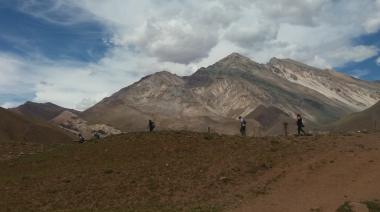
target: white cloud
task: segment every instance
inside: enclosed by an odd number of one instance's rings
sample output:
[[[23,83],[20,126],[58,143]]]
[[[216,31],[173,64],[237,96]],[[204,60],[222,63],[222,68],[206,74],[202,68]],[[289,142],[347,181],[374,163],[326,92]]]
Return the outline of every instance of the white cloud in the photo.
[[[371,14],[365,22],[364,25],[365,28],[368,33],[372,33],[377,32],[380,28],[380,13],[377,11],[380,11],[380,0],[376,0],[376,2],[375,6],[371,9],[378,12],[376,12]]]
[[[22,6],[22,10],[50,22],[68,25],[82,22],[90,19],[99,21],[106,26],[112,36],[112,48],[100,61],[88,64],[73,64],[68,61],[49,61],[44,58],[36,60],[27,60],[15,56],[0,54],[0,66],[5,68],[0,69],[0,86],[15,95],[21,95],[23,90],[30,90],[35,93],[35,101],[52,101],[63,106],[82,109],[125,86],[145,75],[165,69],[180,75],[190,74],[200,67],[209,65],[232,52],[241,52],[259,62],[266,62],[272,57],[292,58],[319,67],[336,67],[352,61],[359,62],[376,55],[380,51],[376,47],[359,45],[352,42],[353,38],[378,31],[380,27],[380,0],[338,0],[334,1],[326,0],[213,0],[209,1],[193,0],[69,0],[51,0],[56,3],[41,11],[41,5],[35,0],[27,0]],[[78,7],[85,12],[78,14]]]
[[[352,61],[360,61],[372,56],[378,50],[371,46],[356,46],[352,43],[352,39],[363,34],[377,30],[377,26],[371,24],[379,15],[378,11],[379,1],[369,0],[358,1],[352,0],[344,1],[314,0],[283,0],[255,1],[242,0],[238,1],[224,0],[203,1],[195,0],[172,1],[169,3],[161,1],[125,1],[117,0],[103,1],[83,0],[74,2],[83,9],[91,12],[98,19],[109,25],[114,35],[113,42],[122,46],[132,46],[139,52],[148,57],[152,57],[164,62],[178,63],[192,66],[209,57],[213,49],[226,41],[231,42],[247,54],[261,62],[266,62],[270,57],[282,55],[318,65],[333,67]],[[319,57],[323,63],[312,63]],[[343,51],[349,51],[346,55]]]
[[[353,70],[350,75],[356,78],[360,79],[360,78],[365,76],[369,74],[370,72],[369,70],[363,69],[355,69],[357,70]]]
[[[376,61],[377,65],[379,65],[380,67],[380,57],[379,58],[378,57]]]
[[[20,102],[6,102],[2,104],[1,103],[0,107],[7,109],[15,107],[20,104],[18,103]]]

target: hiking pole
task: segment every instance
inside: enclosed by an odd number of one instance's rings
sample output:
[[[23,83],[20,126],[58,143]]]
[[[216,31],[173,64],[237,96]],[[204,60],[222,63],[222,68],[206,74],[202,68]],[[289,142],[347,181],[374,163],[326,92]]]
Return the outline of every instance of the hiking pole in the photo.
[[[284,135],[287,136],[288,136],[288,123],[286,122],[283,123],[284,127]]]

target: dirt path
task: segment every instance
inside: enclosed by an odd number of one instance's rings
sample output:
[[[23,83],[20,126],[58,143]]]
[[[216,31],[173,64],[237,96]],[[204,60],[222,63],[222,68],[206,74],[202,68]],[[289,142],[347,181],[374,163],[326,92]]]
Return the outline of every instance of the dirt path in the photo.
[[[336,147],[324,154],[320,155],[309,155],[294,163],[290,168],[286,169],[286,175],[271,185],[268,193],[245,201],[240,207],[232,211],[246,212],[259,211],[272,212],[287,211],[295,212],[302,211],[335,211],[342,204],[346,201],[364,201],[380,199],[380,134],[374,134],[372,135],[343,137],[331,141],[336,143]]]

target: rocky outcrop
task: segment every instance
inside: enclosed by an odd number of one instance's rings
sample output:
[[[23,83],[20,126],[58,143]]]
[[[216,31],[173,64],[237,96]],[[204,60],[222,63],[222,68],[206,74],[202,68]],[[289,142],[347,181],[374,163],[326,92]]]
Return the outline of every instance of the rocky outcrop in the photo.
[[[104,124],[95,124],[91,125],[77,115],[69,111],[65,111],[50,121],[53,123],[74,134],[82,134],[86,139],[90,139],[93,138],[94,134],[97,133],[101,136],[104,137],[111,135],[121,134],[121,131],[114,128],[106,125]]]

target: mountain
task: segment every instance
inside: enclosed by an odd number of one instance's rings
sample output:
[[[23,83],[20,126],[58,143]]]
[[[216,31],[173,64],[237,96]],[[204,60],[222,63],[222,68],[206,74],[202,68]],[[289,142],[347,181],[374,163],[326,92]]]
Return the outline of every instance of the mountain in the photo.
[[[75,114],[79,114],[79,112],[74,110],[61,107],[52,103],[36,103],[28,101],[24,104],[19,106],[20,107],[9,109],[23,115],[36,119],[40,120],[49,121],[51,120],[60,114],[64,111],[69,111]]]
[[[247,116],[248,122],[248,132],[258,132],[267,133],[272,131],[265,118],[252,114],[258,107],[263,106],[269,109],[266,116],[270,119],[269,115],[273,108],[283,118],[267,121],[282,129],[283,120],[293,120],[298,112],[302,114],[308,127],[317,127],[323,124],[335,121],[347,114],[365,109],[380,99],[380,84],[373,83],[354,79],[330,70],[322,70],[291,60],[272,59],[268,64],[259,64],[240,54],[234,53],[206,68],[201,68],[191,76],[181,77],[165,71],[152,74],[106,98],[80,115],[91,123],[104,123],[125,131],[137,131],[146,130],[148,118],[156,121],[158,128],[165,129],[204,131],[209,127],[218,132],[228,134],[235,134],[239,132],[238,115]]]
[[[26,117],[8,110],[0,108],[0,141],[2,142],[6,141],[17,142],[22,142],[45,143],[57,143],[68,142],[72,141],[72,137],[71,137],[62,130],[41,121],[37,121]]]
[[[380,129],[380,101],[371,107],[361,112],[354,113],[344,117],[330,126],[328,127],[336,131],[342,131],[363,130],[371,130],[375,129],[376,130]]]

